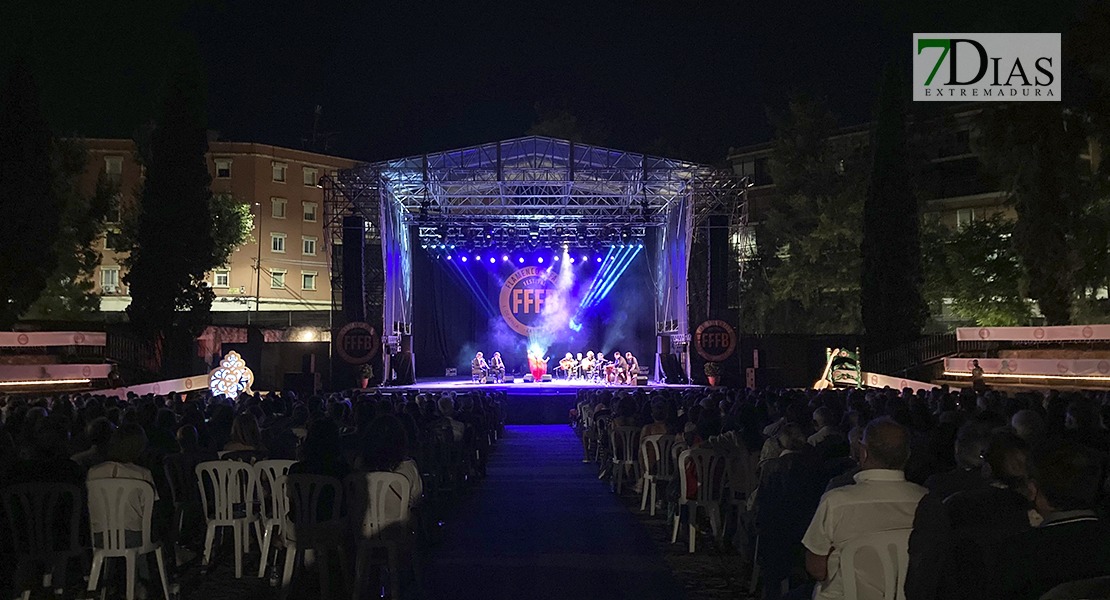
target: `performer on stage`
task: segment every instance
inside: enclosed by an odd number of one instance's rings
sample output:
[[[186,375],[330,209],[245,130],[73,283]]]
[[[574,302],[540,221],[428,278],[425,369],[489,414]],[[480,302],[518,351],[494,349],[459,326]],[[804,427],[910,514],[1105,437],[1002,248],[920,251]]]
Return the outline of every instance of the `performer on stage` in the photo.
[[[472,381],[485,384],[489,366],[483,357],[483,353],[479,351],[472,361]]]
[[[626,360],[628,364],[628,369],[631,376],[630,381],[631,384],[636,384],[636,379],[640,374],[640,366],[636,357],[630,352],[626,352]]]
[[[616,379],[619,384],[628,384],[628,368],[629,366],[626,358],[618,351],[614,353],[614,360],[616,367]]]
[[[587,380],[592,380],[594,376],[594,371],[595,359],[593,351],[588,351],[582,360],[580,366],[582,377]]]
[[[583,376],[583,353],[579,352],[576,357],[576,364],[574,376],[575,379],[581,379]]]
[[[534,381],[538,382],[542,380],[543,375],[547,373],[547,369],[549,357],[541,357],[539,353],[535,353],[529,348],[528,355],[529,370],[533,376]]]
[[[499,351],[494,353],[489,362],[489,374],[493,379],[495,383],[503,383],[505,372],[505,367]]]
[[[564,358],[559,361],[560,367],[562,369],[564,378],[569,379],[574,371],[576,370],[577,362],[573,357],[572,352],[567,352]]]

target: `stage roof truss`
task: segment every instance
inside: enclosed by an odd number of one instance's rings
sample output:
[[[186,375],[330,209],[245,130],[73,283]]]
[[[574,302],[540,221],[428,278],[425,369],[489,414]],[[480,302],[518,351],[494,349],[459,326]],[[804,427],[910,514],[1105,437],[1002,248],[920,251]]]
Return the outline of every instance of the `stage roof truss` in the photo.
[[[686,197],[692,199],[696,221],[710,214],[733,214],[741,200],[740,187],[730,171],[688,162],[622,151],[539,136],[530,136],[455,150],[364,164],[340,173],[335,185],[336,212],[357,211],[375,223],[381,202],[399,202],[407,222],[414,225],[521,226],[530,223],[571,223],[657,227],[665,222],[667,209],[675,200]]]

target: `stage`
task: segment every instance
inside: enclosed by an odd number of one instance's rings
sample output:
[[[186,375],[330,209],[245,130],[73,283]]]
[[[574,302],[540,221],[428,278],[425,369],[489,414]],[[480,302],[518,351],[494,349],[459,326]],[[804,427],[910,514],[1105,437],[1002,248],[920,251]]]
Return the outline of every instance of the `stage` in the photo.
[[[701,386],[654,383],[640,386],[626,385],[609,385],[581,381],[556,379],[548,382],[531,383],[520,380],[500,384],[488,383],[484,384],[472,382],[470,378],[454,378],[424,379],[412,385],[383,387],[379,389],[385,395],[397,392],[416,391],[435,394],[445,392],[465,393],[470,391],[505,392],[504,406],[507,424],[548,424],[567,423],[570,409],[575,408],[579,390],[609,390],[614,392],[622,390],[678,390],[701,389]]]

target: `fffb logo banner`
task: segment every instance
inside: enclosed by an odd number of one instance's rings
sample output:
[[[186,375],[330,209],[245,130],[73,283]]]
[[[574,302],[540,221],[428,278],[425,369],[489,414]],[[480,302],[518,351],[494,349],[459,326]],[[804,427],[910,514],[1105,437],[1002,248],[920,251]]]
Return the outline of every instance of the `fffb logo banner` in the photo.
[[[1056,33],[972,34],[922,33],[913,35],[913,100],[919,101],[1061,101],[1061,35]]]

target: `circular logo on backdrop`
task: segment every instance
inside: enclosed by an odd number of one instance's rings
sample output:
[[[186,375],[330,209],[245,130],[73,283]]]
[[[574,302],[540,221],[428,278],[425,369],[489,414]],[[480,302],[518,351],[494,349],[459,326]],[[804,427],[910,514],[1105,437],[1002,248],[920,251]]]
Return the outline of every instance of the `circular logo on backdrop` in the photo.
[[[719,320],[708,320],[699,325],[695,332],[694,341],[695,349],[702,358],[708,361],[715,362],[723,361],[731,356],[735,350],[737,341],[735,330],[727,322]]]
[[[338,332],[335,340],[336,352],[344,362],[355,365],[368,363],[379,352],[380,338],[372,326],[364,322],[352,322],[342,327]]]
[[[543,330],[543,311],[546,305],[547,296],[553,287],[555,275],[540,267],[528,266],[515,271],[505,281],[501,288],[499,302],[501,315],[511,329],[523,336]]]

